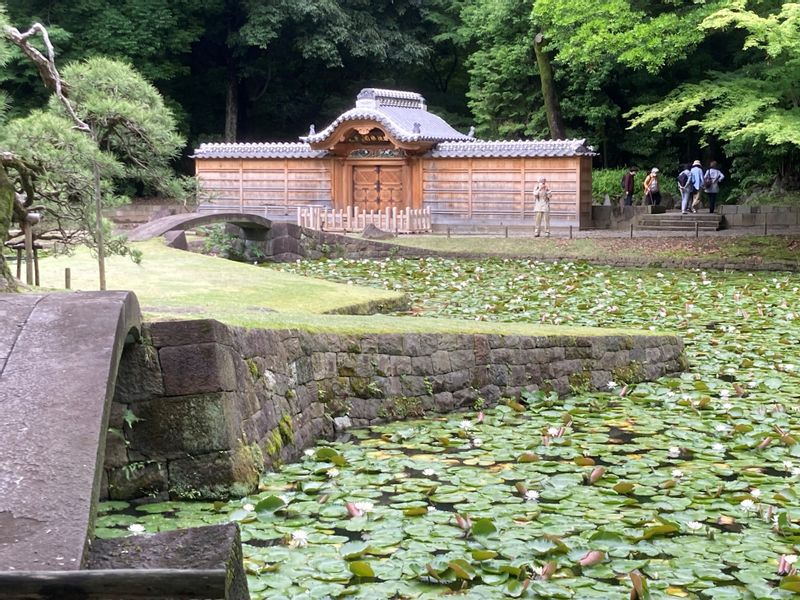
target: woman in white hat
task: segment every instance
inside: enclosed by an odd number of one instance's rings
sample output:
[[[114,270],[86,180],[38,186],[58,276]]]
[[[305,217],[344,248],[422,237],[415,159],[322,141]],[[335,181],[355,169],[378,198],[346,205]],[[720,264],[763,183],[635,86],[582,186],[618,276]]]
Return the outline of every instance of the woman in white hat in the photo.
[[[550,202],[552,194],[547,184],[545,177],[540,176],[533,192],[534,201],[534,205],[533,209],[535,221],[535,238],[540,236],[542,219],[544,222],[545,236],[550,237],[550,221],[549,216]]]
[[[645,205],[660,205],[661,197],[658,177],[659,169],[654,166],[646,177],[644,183],[644,187]]]

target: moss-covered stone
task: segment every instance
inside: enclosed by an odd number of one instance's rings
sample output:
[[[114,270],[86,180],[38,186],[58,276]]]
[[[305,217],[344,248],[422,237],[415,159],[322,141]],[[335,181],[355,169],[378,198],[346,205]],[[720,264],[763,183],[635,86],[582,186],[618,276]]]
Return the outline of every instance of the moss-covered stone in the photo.
[[[0,240],[3,241],[7,239],[9,231],[11,227],[13,215],[14,189],[4,170],[0,169]],[[16,291],[16,285],[6,263],[2,252],[0,252],[0,292],[5,292]]]

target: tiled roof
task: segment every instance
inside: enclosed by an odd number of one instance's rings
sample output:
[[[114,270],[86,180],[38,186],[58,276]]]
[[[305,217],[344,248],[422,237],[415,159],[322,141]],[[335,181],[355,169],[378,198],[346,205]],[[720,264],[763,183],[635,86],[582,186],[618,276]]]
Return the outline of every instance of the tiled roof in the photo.
[[[319,158],[328,155],[326,150],[314,150],[306,143],[292,142],[279,142],[277,143],[204,143],[194,150],[193,158],[215,159],[224,158]]]
[[[457,131],[441,118],[427,111],[425,100],[421,95],[410,92],[372,88],[366,88],[359,93],[355,107],[342,114],[323,130],[300,138],[301,142],[318,143],[325,141],[341,123],[349,121],[369,120],[376,121],[392,136],[402,142],[437,142],[449,140],[471,140],[468,136]]]
[[[573,140],[545,140],[485,141],[478,140],[463,142],[441,142],[429,151],[428,156],[438,158],[473,157],[555,157],[594,156],[595,154],[592,148],[586,145],[585,139],[577,139]]]

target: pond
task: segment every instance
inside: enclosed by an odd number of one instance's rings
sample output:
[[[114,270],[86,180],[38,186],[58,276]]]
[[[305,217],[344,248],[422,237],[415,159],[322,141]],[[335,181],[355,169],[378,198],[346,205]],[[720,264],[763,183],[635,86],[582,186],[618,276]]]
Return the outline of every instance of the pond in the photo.
[[[414,315],[539,323],[642,328],[677,332],[685,339],[691,370],[683,375],[628,387],[613,381],[601,392],[579,391],[565,399],[534,392],[494,408],[351,431],[349,439],[307,450],[304,460],[264,476],[259,494],[227,503],[102,504],[97,535],[112,536],[235,520],[241,523],[252,598],[431,598],[449,595],[459,598],[626,598],[634,587],[642,598],[790,598],[800,589],[800,580],[792,572],[800,541],[800,276],[786,273],[735,273],[604,268],[580,263],[515,260],[460,261],[429,259],[375,262],[340,260],[275,267],[306,275],[407,291]]]

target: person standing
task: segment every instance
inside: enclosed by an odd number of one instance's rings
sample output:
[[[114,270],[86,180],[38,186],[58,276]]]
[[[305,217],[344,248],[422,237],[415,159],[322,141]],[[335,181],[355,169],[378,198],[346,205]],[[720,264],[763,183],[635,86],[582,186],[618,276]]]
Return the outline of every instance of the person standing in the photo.
[[[637,170],[635,166],[631,166],[626,174],[623,176],[622,185],[625,195],[624,204],[627,206],[632,206],[635,182],[634,181]]]
[[[699,160],[695,160],[692,165],[691,171],[692,183],[694,188],[691,206],[691,212],[696,213],[701,201],[701,191],[703,187],[703,171],[701,162]]]
[[[644,184],[645,204],[660,205],[661,198],[660,187],[658,178],[659,168],[653,167],[645,179]]]
[[[542,219],[544,222],[545,236],[550,237],[550,202],[552,195],[551,191],[547,185],[546,178],[542,176],[538,178],[538,181],[533,193],[534,199],[534,207],[533,207],[535,222],[535,228],[534,237],[540,237]]]
[[[725,179],[724,174],[716,167],[718,166],[716,161],[711,161],[710,166],[704,175],[704,188],[709,201],[709,212],[714,213],[718,194],[719,192],[719,183]]]
[[[678,184],[678,189],[681,196],[681,213],[686,215],[693,195],[694,189],[691,173],[687,164],[681,164],[679,169],[681,169],[677,178]]]

